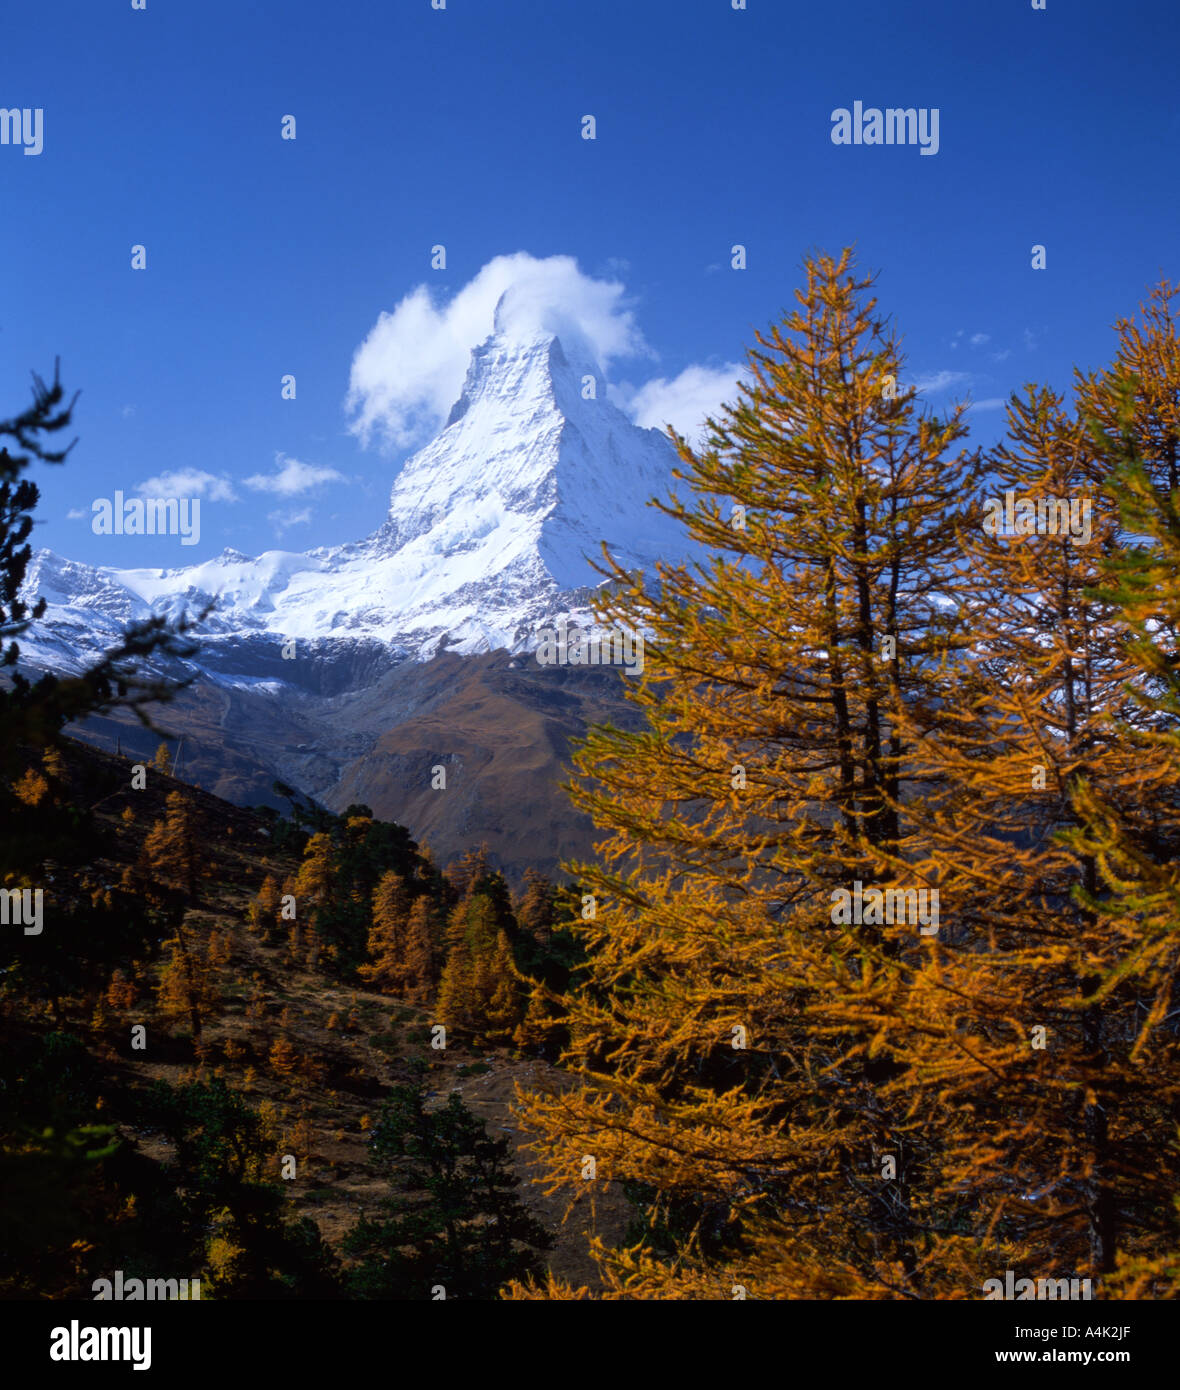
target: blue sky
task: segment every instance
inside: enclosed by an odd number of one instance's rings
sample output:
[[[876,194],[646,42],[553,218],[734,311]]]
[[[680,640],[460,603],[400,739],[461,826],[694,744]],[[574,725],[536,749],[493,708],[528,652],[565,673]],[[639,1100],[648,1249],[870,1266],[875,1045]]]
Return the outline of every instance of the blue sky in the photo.
[[[862,263],[880,270],[879,298],[905,336],[911,377],[934,383],[932,405],[959,393],[992,403],[1030,379],[1066,386],[1074,362],[1097,366],[1110,356],[1114,318],[1134,311],[1151,281],[1180,274],[1180,119],[1172,59],[1180,33],[1176,0],[1050,0],[1042,13],[1025,0],[751,1],[739,12],[726,0],[493,0],[352,0],[347,4],[174,0],[49,0],[7,8],[0,57],[0,106],[44,109],[42,153],[0,145],[0,415],[24,406],[30,367],[46,373],[60,354],[66,385],[83,390],[76,417],[80,442],[65,469],[37,472],[44,493],[35,542],[92,564],[176,566],[234,547],[249,553],[354,540],[379,525],[409,432],[390,428],[379,373],[399,361],[413,379],[405,418],[427,431],[440,387],[424,380],[437,354],[441,378],[455,370],[440,341],[473,333],[483,286],[524,260],[479,274],[498,257],[573,258],[551,281],[560,312],[598,314],[624,401],[653,380],[686,388],[652,387],[636,398],[649,411],[692,412],[761,329],[789,306],[804,252],[856,242]],[[180,550],[175,538],[93,536],[90,501],[180,470],[207,474],[200,545]],[[831,110],[853,104],[939,108],[940,151],[833,145]],[[389,329],[401,341],[371,355],[359,408],[346,409],[353,359],[379,320],[412,294],[434,347],[413,361],[409,309]],[[994,440],[1003,414],[987,404],[973,413],[975,440]],[[748,269],[729,269],[732,244],[747,246]],[[431,246],[447,246],[447,270],[430,269]],[[296,375],[297,400],[280,399],[283,374]],[[147,269],[131,270],[132,245],[147,247]],[[1047,270],[1029,267],[1035,243],[1047,247]],[[296,116],[296,140],[279,138],[284,115]],[[586,113],[597,118],[597,140],[580,138]],[[475,280],[463,313],[445,306]]]

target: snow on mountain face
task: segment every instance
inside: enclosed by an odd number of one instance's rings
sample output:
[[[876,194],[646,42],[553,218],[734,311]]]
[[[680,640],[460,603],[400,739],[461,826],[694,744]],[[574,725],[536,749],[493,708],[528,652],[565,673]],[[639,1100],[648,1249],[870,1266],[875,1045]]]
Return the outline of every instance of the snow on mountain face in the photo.
[[[647,501],[668,493],[676,453],[662,432],[637,428],[606,397],[604,380],[589,359],[548,332],[517,341],[497,331],[473,352],[462,393],[440,435],[406,462],[393,486],[387,522],[364,541],[301,553],[269,551],[254,559],[231,550],[202,563],[172,570],[91,568],[41,550],[32,562],[25,590],[50,601],[45,618],[20,642],[33,662],[60,668],[111,643],[124,623],[152,612],[194,611],[213,598],[217,607],[203,625],[200,664],[230,673],[230,649],[273,647],[289,637],[335,649],[343,642],[380,643],[399,656],[432,657],[445,634],[447,647],[460,653],[526,645],[532,627],[560,612],[584,609],[589,589],[602,581],[588,561],[600,558],[603,539],[623,565],[650,570],[657,558],[678,559],[690,552],[683,530]]]
[[[682,530],[645,502],[667,492],[675,452],[661,432],[636,428],[605,396],[605,384],[592,364],[568,357],[558,337],[543,334],[518,344],[495,334],[473,353],[465,385],[442,434],[407,462],[393,488],[385,539],[410,566],[420,557],[428,577],[428,602],[440,600],[470,582],[519,579],[552,589],[569,590],[599,582],[586,557],[600,558],[600,541],[606,538],[622,563],[648,568],[656,558],[683,550]],[[416,610],[419,599],[406,597],[404,612]]]

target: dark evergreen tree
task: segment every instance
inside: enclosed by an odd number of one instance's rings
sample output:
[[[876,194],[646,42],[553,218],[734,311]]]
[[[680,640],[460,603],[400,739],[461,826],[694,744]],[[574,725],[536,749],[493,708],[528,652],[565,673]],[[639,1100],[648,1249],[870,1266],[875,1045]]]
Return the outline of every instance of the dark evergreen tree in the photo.
[[[57,369],[51,386],[34,374],[32,406],[0,424],[0,696],[0,888],[44,893],[42,931],[32,934],[6,931],[0,942],[0,1179],[6,1213],[0,1223],[0,1290],[27,1296],[77,1295],[88,1250],[97,1258],[109,1232],[120,1226],[128,1192],[114,1200],[112,1169],[135,1161],[129,1145],[117,1143],[89,1077],[82,1041],[59,1029],[44,1033],[40,1009],[47,999],[57,1024],[62,1024],[64,996],[100,990],[113,968],[148,950],[157,935],[148,911],[84,866],[103,858],[103,846],[88,808],[76,804],[59,751],[62,728],[74,720],[119,707],[132,709],[149,728],[148,705],[167,698],[180,684],[151,673],[144,660],[188,656],[195,649],[184,635],[199,618],[152,618],[128,628],[120,641],[80,676],[30,678],[19,670],[20,638],[45,611],[45,600],[21,597],[32,552],[28,543],[40,489],[26,474],[31,462],[60,466],[70,450],[50,447],[71,422],[75,399],[67,401]]]
[[[433,1299],[441,1287],[447,1299],[494,1299],[503,1283],[539,1272],[538,1252],[552,1247],[552,1237],[529,1213],[516,1194],[518,1181],[509,1168],[509,1143],[489,1138],[485,1127],[453,1092],[442,1106],[429,1110],[423,1069],[419,1063],[408,1082],[397,1086],[384,1106],[371,1143],[375,1158],[387,1167],[395,1195],[384,1201],[379,1219],[363,1219],[346,1238],[345,1250],[360,1259],[347,1278],[353,1295],[371,1299]]]
[[[161,1132],[174,1145],[174,1161],[167,1167],[179,1202],[173,1225],[184,1242],[192,1267],[203,1271],[212,1298],[331,1298],[337,1291],[333,1257],[310,1219],[292,1221],[286,1214],[282,1186],[265,1180],[266,1163],[275,1153],[259,1115],[239,1092],[218,1079],[173,1088],[158,1082],[147,1104],[143,1122]]]

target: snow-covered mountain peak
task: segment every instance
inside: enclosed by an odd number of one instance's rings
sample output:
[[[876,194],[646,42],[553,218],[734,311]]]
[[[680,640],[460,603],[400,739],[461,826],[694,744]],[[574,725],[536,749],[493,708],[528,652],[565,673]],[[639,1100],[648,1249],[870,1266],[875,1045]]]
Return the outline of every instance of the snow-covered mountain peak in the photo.
[[[646,503],[652,495],[666,495],[675,458],[669,441],[658,431],[637,428],[607,397],[603,375],[580,343],[569,351],[557,333],[537,332],[520,338],[502,331],[493,334],[473,351],[464,387],[441,434],[406,462],[393,487],[383,543],[398,550],[429,536],[431,548],[439,556],[469,549],[475,533],[494,529],[505,539],[527,535],[527,545],[559,588],[570,588],[598,582],[585,557],[599,558],[601,540],[607,540],[626,562],[641,566],[683,550],[683,534]]]
[[[524,337],[497,331],[473,350],[463,388],[446,421],[447,429],[476,405],[487,407],[510,402],[518,412],[523,407],[555,406],[562,410],[576,409],[571,393],[580,393],[583,377],[592,376],[600,394],[604,385],[600,372],[587,351],[576,343],[567,351],[557,334],[550,332],[535,332]]]
[[[600,560],[602,541],[629,568],[651,569],[658,558],[679,559],[689,552],[683,530],[647,502],[668,493],[676,453],[664,434],[635,426],[608,398],[602,372],[576,334],[508,331],[503,323],[473,351],[463,389],[439,435],[406,461],[392,487],[387,521],[364,541],[300,553],[271,551],[253,559],[231,549],[207,561],[173,570],[90,568],[44,553],[34,572],[52,606],[44,623],[58,638],[47,647],[72,646],[96,610],[119,620],[217,600],[203,631],[216,642],[265,642],[275,637],[377,642],[395,650],[429,657],[445,635],[452,650],[475,651],[520,644],[538,621],[585,605],[588,590],[602,581],[590,560]]]

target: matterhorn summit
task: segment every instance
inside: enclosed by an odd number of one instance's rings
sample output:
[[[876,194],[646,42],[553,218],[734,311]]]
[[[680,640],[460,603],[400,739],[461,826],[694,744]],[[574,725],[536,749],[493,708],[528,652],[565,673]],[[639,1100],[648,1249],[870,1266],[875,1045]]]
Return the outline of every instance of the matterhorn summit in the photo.
[[[669,495],[676,452],[661,431],[636,427],[608,398],[602,372],[576,332],[508,331],[498,317],[494,332],[472,352],[462,391],[439,435],[405,462],[392,488],[387,519],[371,536],[349,545],[300,552],[268,551],[253,559],[231,549],[202,563],[165,570],[93,568],[38,551],[28,577],[28,591],[49,598],[46,615],[21,643],[33,664],[73,668],[110,642],[125,622],[155,612],[196,611],[212,600],[215,608],[201,627],[197,663],[216,679],[257,677],[260,646],[294,638],[339,658],[342,643],[383,647],[392,661],[430,658],[443,646],[456,654],[525,647],[538,622],[585,609],[591,590],[603,581],[590,562],[600,561],[602,541],[626,568],[652,570],[657,559],[680,560],[690,552],[685,532],[648,500]]]
[[[555,333],[538,333],[519,340],[498,332],[474,350],[463,389],[440,435],[405,464],[393,488],[388,521],[378,538],[399,556],[403,575],[425,575],[425,591],[405,589],[398,608],[417,625],[432,603],[451,600],[474,584],[480,591],[472,612],[508,611],[529,600],[598,583],[588,558],[600,559],[603,539],[626,566],[647,568],[683,547],[683,530],[647,502],[653,495],[666,496],[676,455],[664,434],[635,427],[606,397],[605,381],[589,357],[567,349]]]

